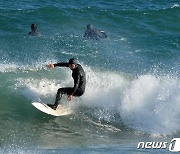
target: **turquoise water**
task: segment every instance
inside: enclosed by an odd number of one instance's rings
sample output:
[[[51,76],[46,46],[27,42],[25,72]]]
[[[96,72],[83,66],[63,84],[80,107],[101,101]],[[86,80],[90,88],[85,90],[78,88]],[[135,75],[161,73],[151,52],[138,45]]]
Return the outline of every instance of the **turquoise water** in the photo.
[[[155,152],[164,153],[169,152],[168,148],[160,150],[154,149],[137,149],[137,146],[140,141],[157,141],[170,142],[172,138],[179,137],[180,133],[180,113],[179,109],[180,105],[180,31],[180,2],[176,0],[171,1],[163,0],[156,1],[152,0],[145,1],[137,0],[124,0],[120,1],[116,0],[110,2],[106,0],[94,1],[79,0],[75,1],[39,0],[35,1],[23,0],[17,2],[12,0],[7,1],[3,0],[0,3],[0,33],[1,37],[0,42],[0,128],[1,132],[0,137],[0,149],[1,153],[118,153],[142,153]],[[56,92],[59,87],[69,86],[74,85],[71,76],[71,71],[67,68],[55,68],[53,71],[47,68],[47,64],[65,61],[75,56],[85,69],[87,77],[87,85],[86,92],[81,98],[75,98],[69,105],[64,96],[63,102],[72,108],[72,114],[62,117],[53,117],[40,112],[30,104],[34,101],[39,101],[47,103],[54,102]],[[108,38],[99,41],[93,40],[86,40],[83,37],[87,24],[92,24],[95,28],[103,30],[108,34]],[[41,36],[37,37],[28,36],[32,22],[37,24]]]

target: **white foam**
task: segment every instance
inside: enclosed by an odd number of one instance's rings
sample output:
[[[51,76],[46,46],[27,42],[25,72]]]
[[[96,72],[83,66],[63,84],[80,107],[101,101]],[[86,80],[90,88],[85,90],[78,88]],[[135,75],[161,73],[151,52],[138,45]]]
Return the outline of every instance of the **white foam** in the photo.
[[[86,92],[82,97],[78,98],[74,98],[74,102],[75,106],[82,105],[88,107],[91,111],[91,115],[100,120],[104,120],[113,123],[117,123],[121,124],[121,121],[129,127],[145,132],[156,135],[161,134],[165,135],[168,134],[172,134],[180,130],[180,110],[179,112],[180,104],[180,84],[178,78],[176,78],[165,76],[161,76],[157,77],[153,75],[148,74],[146,75],[142,75],[137,78],[132,78],[126,75],[125,75],[110,71],[94,70],[88,67],[84,67],[86,72],[87,77],[87,81]],[[44,79],[34,79],[31,77],[27,79],[23,78],[18,78],[16,87],[21,89],[24,96],[32,100],[41,100],[46,103],[54,101],[56,93],[58,88],[63,87],[72,86],[73,82],[70,71],[65,69],[64,77],[60,80],[43,78]],[[119,114],[122,119],[117,119],[114,114]]]
[[[179,82],[175,79],[170,78],[166,77],[157,78],[152,75],[144,75],[135,80],[131,82],[128,88],[126,88],[120,109],[122,111],[121,114],[125,123],[136,129],[155,134],[171,134],[177,131],[179,131],[180,127],[179,122],[180,124],[180,113],[179,109],[180,105],[180,86]]]
[[[51,63],[55,63],[55,60],[50,60],[46,59],[48,60],[42,60],[44,61],[40,60],[33,63],[34,64],[24,65],[16,63],[10,63],[8,62],[0,63],[0,72],[5,73],[9,72],[26,71],[36,71],[40,69],[47,69],[47,65]]]
[[[15,64],[0,64],[0,72],[15,72],[17,70],[18,66]]]
[[[170,8],[179,8],[179,4],[175,4]]]
[[[16,88],[20,88],[22,90],[22,94],[26,97],[32,100],[36,100],[36,101],[42,98],[42,97],[47,98],[51,96],[55,91],[55,87],[57,86],[54,81],[50,81],[50,80],[43,78],[45,79],[40,79],[42,80],[28,78],[28,79],[19,78],[18,80],[17,78],[17,83]]]
[[[114,73],[110,71],[108,72],[99,72],[99,70],[93,71],[92,69],[88,68],[86,68],[87,80],[86,92],[84,97],[84,101],[86,105],[94,106],[98,107],[105,106],[114,106],[114,103],[112,102],[119,102],[121,96],[119,95],[122,94],[124,88],[127,83],[126,79],[122,76],[121,75],[114,72]]]
[[[45,78],[49,75],[46,76],[45,74],[43,78],[37,78],[37,75],[36,78],[30,75],[28,79],[28,77],[22,78],[21,77],[16,79],[16,82],[15,89],[19,89],[24,96],[29,99],[33,101],[40,101],[46,103],[54,103],[55,98],[57,91],[60,87],[63,87],[73,85],[70,73],[70,71],[65,71],[65,73],[64,75],[66,79],[59,81],[59,78],[55,79],[51,79]],[[47,68],[45,65],[44,67],[42,63],[36,63],[39,65],[34,65],[37,67],[30,67],[29,66],[28,71],[42,69],[41,67],[43,66],[43,67]],[[47,66],[47,61],[46,64]],[[53,62],[48,62],[51,63]],[[55,69],[54,71],[56,71]]]
[[[128,77],[123,75],[111,72],[106,72],[92,71],[90,68],[87,72],[87,87],[85,95],[83,97],[83,104],[88,106],[92,108],[100,108],[100,109],[93,111],[92,115],[101,121],[101,119],[109,121],[118,123],[117,118],[116,120],[115,115],[118,111],[122,119],[123,123],[130,127],[152,134],[161,134],[165,135],[168,134],[172,134],[180,130],[180,113],[179,109],[180,105],[180,84],[178,78],[173,78],[166,76],[162,76],[157,77],[153,75],[142,75],[135,79],[128,79]],[[118,122],[121,123],[121,121]]]

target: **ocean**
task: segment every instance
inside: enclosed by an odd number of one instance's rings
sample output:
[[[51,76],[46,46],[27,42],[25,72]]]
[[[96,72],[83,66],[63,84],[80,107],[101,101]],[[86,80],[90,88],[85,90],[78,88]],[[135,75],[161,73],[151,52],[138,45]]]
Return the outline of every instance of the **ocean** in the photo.
[[[174,149],[169,148],[173,138],[180,138],[180,17],[180,0],[111,0],[113,1],[101,0],[97,1],[79,0],[72,1],[56,0],[21,0],[17,1],[11,0],[0,0],[0,81],[0,153],[38,154],[45,153],[128,153],[169,153]],[[70,68],[60,68],[50,69],[46,66],[51,63],[66,62],[73,57],[77,58],[79,63],[82,65],[86,73],[87,81],[85,94],[81,97],[77,97],[73,98],[72,102],[68,102],[65,95],[63,98],[63,103],[72,109],[72,114],[60,117],[55,117],[41,112],[32,106],[32,102],[37,101],[47,103],[54,103],[57,90],[61,87],[73,86],[73,82]],[[96,40],[87,39],[83,37],[87,24],[92,24],[94,28],[105,31],[108,36],[106,39]],[[37,37],[28,35],[32,23],[36,24],[41,35]],[[165,147],[161,146],[158,148],[152,146],[151,142],[158,143],[166,143]],[[147,146],[138,148],[140,142],[147,144]]]

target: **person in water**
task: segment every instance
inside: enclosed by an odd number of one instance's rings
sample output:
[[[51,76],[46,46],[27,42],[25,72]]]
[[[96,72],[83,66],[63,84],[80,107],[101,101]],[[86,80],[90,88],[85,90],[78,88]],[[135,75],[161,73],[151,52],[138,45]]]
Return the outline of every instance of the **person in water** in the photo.
[[[37,26],[34,24],[32,24],[31,27],[31,32],[28,33],[28,35],[35,36],[40,36],[40,34],[37,30]]]
[[[86,78],[84,70],[80,64],[78,64],[76,59],[74,58],[70,59],[69,58],[69,62],[64,62],[53,64],[49,64],[49,67],[53,69],[53,68],[58,66],[59,67],[69,67],[72,71],[72,77],[74,80],[74,87],[71,87],[59,88],[56,95],[56,99],[54,104],[46,104],[50,107],[55,110],[60,102],[61,98],[63,94],[67,94],[68,96],[68,100],[71,101],[74,95],[75,96],[79,97],[82,96],[84,94],[86,85]]]
[[[86,38],[96,39],[97,40],[107,38],[107,34],[103,31],[98,29],[94,29],[92,25],[90,24],[87,25],[87,30],[85,31],[84,36]]]

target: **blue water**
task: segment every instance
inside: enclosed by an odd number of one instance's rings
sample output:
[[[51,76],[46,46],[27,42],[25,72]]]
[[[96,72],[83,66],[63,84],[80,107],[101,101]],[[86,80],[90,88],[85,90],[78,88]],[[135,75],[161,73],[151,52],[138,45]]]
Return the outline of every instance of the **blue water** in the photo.
[[[35,1],[25,0],[16,1],[10,0],[0,0],[0,78],[1,82],[0,87],[0,149],[1,153],[150,153],[158,152],[161,153],[168,153],[169,149],[137,149],[137,146],[140,141],[148,142],[146,141],[166,142],[170,143],[171,139],[180,137],[180,113],[179,109],[180,105],[180,27],[180,0],[161,0],[157,1],[153,0],[144,1],[140,0],[116,0],[110,1],[104,0],[96,1],[78,0],[74,1],[40,0]],[[76,57],[85,70],[87,77],[87,86],[85,94],[79,98],[74,98],[72,102],[68,103],[65,96],[62,101],[72,109],[72,114],[61,117],[54,117],[45,114],[35,109],[31,104],[34,101],[39,101],[47,103],[54,102],[56,92],[58,88],[73,85],[71,75],[71,71],[67,68],[56,68],[52,70],[46,67],[49,63],[66,62],[71,57]],[[107,33],[108,38],[100,40],[92,40],[83,38],[87,24],[92,24],[95,28],[103,30]],[[38,37],[28,36],[32,22],[36,24],[41,35]]]

